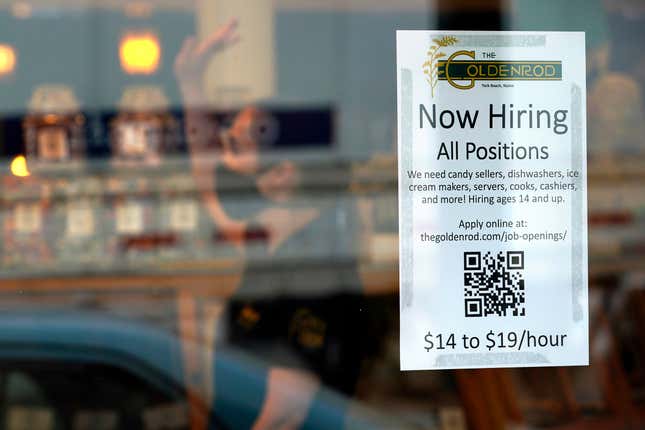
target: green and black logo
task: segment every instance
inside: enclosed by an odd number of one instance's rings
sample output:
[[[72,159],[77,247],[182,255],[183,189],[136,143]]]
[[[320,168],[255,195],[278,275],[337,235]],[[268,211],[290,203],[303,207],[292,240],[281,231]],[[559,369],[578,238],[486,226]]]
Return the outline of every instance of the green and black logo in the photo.
[[[431,87],[431,93],[433,98],[438,81],[446,81],[455,88],[462,90],[467,90],[474,87],[476,81],[557,81],[562,80],[562,61],[535,61],[477,60],[475,51],[460,50],[453,53],[443,61],[446,54],[440,51],[441,48],[451,46],[458,42],[457,38],[449,36],[436,39],[432,39],[435,44],[427,52],[427,58],[422,67],[427,80]]]

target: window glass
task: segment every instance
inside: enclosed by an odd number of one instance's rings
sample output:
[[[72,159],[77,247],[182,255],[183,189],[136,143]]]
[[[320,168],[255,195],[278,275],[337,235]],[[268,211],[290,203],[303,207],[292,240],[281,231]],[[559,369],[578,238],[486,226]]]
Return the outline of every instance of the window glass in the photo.
[[[645,5],[639,0],[489,0],[256,0],[17,0],[0,2],[0,363],[0,419],[5,429],[146,429],[395,428],[425,429],[576,428],[639,428],[645,416],[645,235]],[[396,78],[395,30],[466,30],[585,31],[586,37],[588,152],[590,367],[572,367],[400,372],[399,339]]]

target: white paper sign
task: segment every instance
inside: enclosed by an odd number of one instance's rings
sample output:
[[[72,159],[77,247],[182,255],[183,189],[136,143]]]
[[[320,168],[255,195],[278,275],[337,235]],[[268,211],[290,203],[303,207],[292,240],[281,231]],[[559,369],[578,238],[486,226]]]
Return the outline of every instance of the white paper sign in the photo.
[[[138,234],[143,232],[144,224],[144,210],[143,205],[135,201],[129,201],[116,206],[116,229],[118,234]]]
[[[169,206],[169,223],[171,228],[176,231],[181,231],[188,232],[196,229],[198,220],[198,207],[196,202],[188,199],[172,201]]]
[[[67,210],[66,227],[67,235],[70,237],[84,237],[92,235],[95,229],[94,222],[94,215],[90,203],[86,201],[82,201],[78,202],[73,202],[69,204]]]
[[[42,209],[39,203],[18,203],[14,209],[15,228],[17,232],[26,234],[35,233],[41,230],[42,226]]]
[[[402,370],[575,365],[588,365],[585,40],[583,32],[465,32],[397,31],[397,66],[400,250],[400,354]]]

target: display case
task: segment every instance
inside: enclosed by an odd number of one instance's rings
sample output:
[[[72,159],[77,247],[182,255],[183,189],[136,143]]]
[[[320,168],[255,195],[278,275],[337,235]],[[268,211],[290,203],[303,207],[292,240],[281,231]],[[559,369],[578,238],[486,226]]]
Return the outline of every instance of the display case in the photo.
[[[168,111],[168,101],[161,88],[153,86],[138,86],[125,88],[119,104],[119,114],[110,122],[110,141],[113,163],[118,166],[130,166],[159,165],[164,156],[176,154],[180,141],[180,132],[179,123]]]
[[[51,168],[63,165],[67,167],[84,161],[86,154],[86,117],[81,113],[79,103],[70,87],[63,85],[42,85],[35,89],[29,103],[29,114],[24,118],[23,125],[25,144],[25,152],[28,164],[33,168]]]

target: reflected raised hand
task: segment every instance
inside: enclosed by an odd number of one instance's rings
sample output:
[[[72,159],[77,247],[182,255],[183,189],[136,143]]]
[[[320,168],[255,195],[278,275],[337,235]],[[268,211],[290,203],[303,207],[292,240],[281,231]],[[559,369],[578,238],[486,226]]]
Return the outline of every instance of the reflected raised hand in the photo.
[[[240,39],[239,35],[237,31],[238,25],[238,19],[230,19],[226,24],[216,30],[203,40],[200,43],[194,35],[186,38],[181,49],[174,62],[174,71],[181,85],[188,85],[200,82],[208,64],[213,55],[237,43]]]

